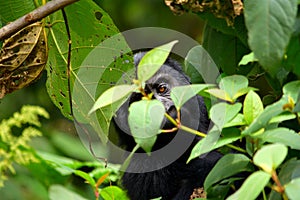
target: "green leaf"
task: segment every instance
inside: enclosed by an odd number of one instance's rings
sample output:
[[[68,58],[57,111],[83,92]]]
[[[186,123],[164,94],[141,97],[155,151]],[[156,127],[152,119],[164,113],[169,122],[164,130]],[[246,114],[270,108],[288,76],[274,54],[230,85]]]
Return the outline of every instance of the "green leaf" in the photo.
[[[300,92],[299,87],[300,89],[300,80],[296,81],[294,81],[290,82],[285,85],[284,85],[283,89],[283,93],[287,95],[293,99],[294,103],[296,103],[298,99]]]
[[[165,109],[163,105],[160,101],[156,100],[142,100],[137,102],[132,103],[129,108],[129,112],[128,121],[131,132],[137,144],[139,144],[146,152],[150,152],[155,142],[161,126],[164,117]]]
[[[126,192],[124,191],[120,188],[116,186],[108,186],[110,187],[106,187],[102,189],[101,188],[100,195],[104,200],[128,200],[130,199],[126,196]]]
[[[237,92],[233,97],[234,102],[237,98],[238,98],[246,94],[251,91],[255,91],[259,89],[257,89],[252,87],[245,87],[247,88],[242,88],[237,91]]]
[[[253,52],[252,52],[248,54],[243,56],[243,57],[239,63],[239,65],[247,65],[248,63],[258,61],[255,57]]]
[[[211,119],[220,131],[224,126],[225,124],[231,120],[238,114],[242,107],[242,105],[241,103],[237,103],[232,105],[223,102],[213,105],[210,110],[210,115]]]
[[[297,116],[293,113],[287,112],[283,112],[282,114],[275,116],[271,119],[269,123],[280,123],[287,120],[295,119],[296,117]]]
[[[60,185],[52,185],[49,189],[49,199],[52,200],[64,199],[81,200],[87,200],[87,199],[72,191],[71,191],[65,187]]]
[[[191,161],[191,160],[200,156],[203,154],[208,152],[211,151],[218,140],[221,134],[219,130],[214,126],[209,132],[206,137],[202,139],[194,146],[190,155],[188,159],[187,163]]]
[[[138,80],[142,82],[142,83],[146,81],[153,76],[164,63],[169,55],[170,52],[173,47],[178,41],[176,40],[161,46],[155,48],[146,53],[141,60],[138,65],[137,74]]]
[[[264,108],[262,102],[260,98],[255,92],[251,91],[246,95],[244,102],[243,111],[244,117],[247,123],[247,124],[251,124],[253,121],[255,119],[261,114]]]
[[[278,177],[282,185],[286,185],[287,184],[292,180],[298,178],[300,178],[300,160],[297,160],[297,158],[293,158],[283,164],[279,172]],[[279,193],[275,192],[277,191],[272,190],[270,194],[269,200],[270,199],[281,199]]]
[[[284,186],[285,187],[285,191],[287,195],[289,198],[290,199],[299,199],[299,194],[300,182],[300,178],[296,178],[298,179],[294,179],[289,183]]]
[[[288,101],[286,96],[283,96],[279,101],[272,104],[266,107],[262,113],[253,121],[249,127],[242,132],[242,134],[246,135],[257,132],[259,130],[266,127],[269,122],[273,117],[278,115],[280,114],[284,111],[283,108],[283,107]]]
[[[231,75],[233,76],[229,76],[222,78],[219,84],[220,89],[224,90],[227,94],[228,93],[231,99],[236,100],[233,98],[238,92],[238,91],[244,88],[247,88],[248,86],[248,80],[245,76],[237,75]]]
[[[172,88],[171,94],[171,98],[173,101],[175,105],[177,110],[181,110],[179,109],[190,99],[198,93],[206,88],[210,86],[214,86],[211,84],[194,84],[190,85],[180,86]]]
[[[233,100],[227,92],[223,90],[215,88],[206,90],[205,91],[214,96],[222,100],[228,101],[229,102],[233,102],[231,103],[235,102]]]
[[[231,143],[240,139],[241,139],[241,137],[240,130],[236,128],[227,128],[222,130],[222,134],[223,138],[222,136],[213,147],[212,149],[216,149],[223,146]]]
[[[108,130],[110,119],[114,111],[108,110],[102,112],[100,117],[93,119],[87,114],[94,104],[96,98],[104,91],[113,85],[120,82],[121,77],[127,77],[127,71],[134,68],[131,57],[125,54],[131,51],[126,42],[123,36],[119,35],[119,31],[108,14],[104,11],[92,1],[79,1],[66,7],[65,10],[68,17],[68,24],[70,28],[72,43],[70,81],[73,100],[73,111],[76,118],[81,122],[92,122],[100,124],[100,128],[96,128],[96,125],[92,125],[96,131],[104,135]],[[47,88],[49,95],[54,103],[61,111],[65,116],[72,119],[70,108],[70,104],[68,82],[66,70],[67,70],[68,40],[64,19],[61,10],[44,19],[52,26],[48,26],[49,32],[48,42],[49,46],[49,53],[47,67]],[[96,93],[98,84],[101,90]],[[89,25],[82,28],[83,24]]]
[[[221,70],[228,75],[236,74],[239,73],[246,68],[245,66],[241,67],[237,67],[239,62],[245,54],[249,53],[250,51],[247,44],[247,36],[246,29],[244,26],[244,21],[243,17],[238,17],[239,19],[235,18],[235,22],[234,27],[229,27],[225,25],[227,29],[230,29],[235,32],[239,27],[244,33],[233,35],[216,31],[221,27],[219,25],[212,28],[210,25],[206,24],[203,34],[203,46],[208,52],[218,67]],[[225,20],[214,17],[213,21],[223,21],[223,25]],[[244,37],[243,39],[239,37]],[[243,27],[239,26],[242,25]],[[239,21],[239,23],[236,22]]]
[[[269,174],[262,171],[259,171],[255,172],[248,177],[243,184],[240,189],[233,194],[226,199],[228,200],[255,200],[267,184],[269,181],[271,177]]]
[[[78,137],[74,137],[73,135],[68,134],[64,132],[56,131],[51,131],[50,138],[49,138],[52,145],[59,151],[64,155],[75,159],[82,160],[86,160],[84,161],[90,160],[90,161],[94,160],[94,158],[92,154],[88,150],[88,149],[83,146],[82,142]]]
[[[249,171],[250,163],[251,163],[249,158],[242,154],[227,154],[220,159],[210,172],[206,178],[204,183],[204,187],[206,191],[214,184],[222,180],[240,172],[245,171]]]
[[[279,128],[273,129],[265,131],[264,133],[257,136],[257,137],[261,139],[265,142],[276,143],[280,143],[290,147],[293,149],[295,149],[300,150],[300,135],[298,134],[293,130],[286,128],[281,127]]]
[[[97,184],[96,183],[92,176],[90,174],[83,171],[78,170],[74,170],[74,174],[81,177],[82,178],[86,181],[93,187]]]
[[[107,90],[98,98],[93,106],[89,112],[89,114],[100,108],[104,107],[118,101],[119,100],[127,96],[132,92],[138,88],[138,86],[134,85],[119,85],[112,87]]]
[[[189,51],[184,61],[183,71],[191,78],[191,82],[194,83],[215,83],[215,82],[220,74],[219,70],[215,63],[208,53],[202,46],[198,45],[189,50]]]
[[[278,175],[279,179],[281,182],[281,183],[285,185],[285,184],[289,183],[292,179],[299,178],[300,176],[300,160],[297,160],[297,158],[293,158],[283,164]]]
[[[297,10],[297,0],[268,0],[264,1],[256,0],[245,0],[244,5],[245,21],[248,32],[248,42],[250,47],[254,53],[259,62],[263,67],[266,71],[275,76],[280,67],[281,61],[284,55],[285,49],[289,42],[294,26]]]
[[[253,158],[253,160],[254,164],[262,168],[263,170],[271,175],[274,170],[282,163],[286,156],[288,151],[287,147],[285,145],[278,143],[274,144],[271,144],[263,146],[260,150],[257,151]]]
[[[11,22],[24,15],[27,14],[36,8],[34,4],[34,1],[30,0],[11,0],[9,1],[0,1],[0,5],[1,9],[0,18],[3,24]]]
[[[224,125],[224,129],[225,128],[231,127],[238,126],[246,125],[246,120],[245,122],[244,115],[239,113],[235,116],[235,117]]]

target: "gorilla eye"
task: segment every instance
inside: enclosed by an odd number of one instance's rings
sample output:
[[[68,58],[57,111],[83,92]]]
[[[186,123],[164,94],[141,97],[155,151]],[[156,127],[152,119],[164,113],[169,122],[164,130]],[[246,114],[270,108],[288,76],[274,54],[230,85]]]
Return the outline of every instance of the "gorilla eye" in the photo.
[[[167,85],[165,84],[160,84],[157,89],[157,93],[165,93],[167,90]]]

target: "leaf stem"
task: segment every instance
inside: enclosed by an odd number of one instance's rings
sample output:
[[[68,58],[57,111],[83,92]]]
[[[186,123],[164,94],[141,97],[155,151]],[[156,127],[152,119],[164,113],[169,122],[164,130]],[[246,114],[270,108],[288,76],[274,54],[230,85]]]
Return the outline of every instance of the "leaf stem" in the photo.
[[[169,114],[165,113],[165,117],[179,129],[181,129],[185,131],[201,137],[204,138],[207,136],[205,133],[198,131],[183,125],[180,123],[180,119],[178,119],[174,120]],[[243,153],[247,153],[246,150],[243,149],[237,146],[230,144],[226,144],[226,146],[230,148],[240,152]]]
[[[272,189],[273,189],[277,192],[281,194],[284,200],[288,200],[288,198],[286,194],[285,193],[285,189],[282,185],[279,179],[275,170],[273,170],[271,176],[272,174],[272,178],[276,185],[277,186],[273,186]]]

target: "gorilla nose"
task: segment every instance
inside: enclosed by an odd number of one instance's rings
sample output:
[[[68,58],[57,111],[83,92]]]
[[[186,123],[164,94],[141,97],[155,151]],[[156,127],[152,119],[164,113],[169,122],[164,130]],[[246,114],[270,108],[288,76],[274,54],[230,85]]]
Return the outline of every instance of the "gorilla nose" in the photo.
[[[172,117],[174,119],[178,118],[177,117],[177,111],[175,106],[173,104],[167,111],[166,113]],[[165,117],[164,120],[165,124],[164,122],[163,129],[171,129],[175,127],[175,125]]]

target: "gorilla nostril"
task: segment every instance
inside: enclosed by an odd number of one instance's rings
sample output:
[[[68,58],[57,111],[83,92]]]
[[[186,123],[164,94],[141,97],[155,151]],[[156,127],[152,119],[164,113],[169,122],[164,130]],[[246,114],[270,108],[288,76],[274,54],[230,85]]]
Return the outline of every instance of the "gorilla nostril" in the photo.
[[[174,105],[170,106],[171,107],[167,110],[167,114],[168,114],[174,119],[178,118],[177,117],[177,111],[175,106]]]

